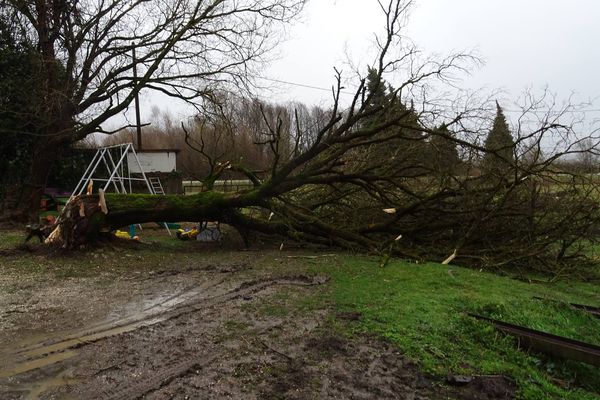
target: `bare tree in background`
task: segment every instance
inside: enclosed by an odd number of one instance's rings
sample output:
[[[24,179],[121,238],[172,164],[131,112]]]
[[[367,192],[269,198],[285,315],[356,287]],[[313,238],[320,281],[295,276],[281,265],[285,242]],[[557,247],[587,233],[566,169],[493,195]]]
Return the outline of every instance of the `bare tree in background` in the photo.
[[[598,164],[599,160],[598,155],[599,151],[598,151],[597,147],[592,138],[584,138],[579,144],[577,149],[579,152],[577,156],[575,161],[581,173],[595,173],[600,169]]]
[[[341,103],[342,75],[337,72],[332,105],[315,124],[307,123],[299,106],[295,112],[250,102],[245,103],[248,108],[257,107],[260,112],[247,114],[255,122],[244,127],[243,121],[225,113],[224,120],[211,122],[211,129],[235,120],[231,134],[247,129],[256,146],[268,156],[267,168],[249,165],[244,159],[219,158],[199,146],[199,155],[212,159],[213,166],[204,180],[213,181],[229,170],[242,174],[254,184],[252,189],[239,193],[221,193],[210,189],[197,195],[182,197],[141,196],[132,201],[122,194],[107,195],[108,214],[100,214],[97,196],[83,196],[72,203],[71,217],[64,220],[50,239],[68,247],[85,243],[97,226],[89,222],[96,217],[111,228],[145,221],[219,220],[237,227],[245,237],[250,230],[282,235],[298,240],[415,258],[450,262],[454,259],[488,268],[499,268],[508,264],[558,273],[583,255],[583,239],[593,240],[600,218],[597,184],[583,176],[565,176],[555,169],[555,161],[578,152],[580,139],[574,133],[572,125],[560,122],[571,109],[548,110],[544,97],[526,102],[511,134],[514,139],[510,156],[501,148],[485,148],[485,140],[492,126],[496,106],[492,98],[482,101],[469,96],[451,101],[436,95],[432,89],[449,83],[455,86],[454,73],[463,71],[474,58],[460,53],[441,60],[419,60],[419,53],[413,47],[403,48],[402,21],[409,2],[392,0],[381,8],[385,16],[385,31],[377,39],[378,57],[369,71],[370,82],[384,82],[384,76],[394,81],[385,91],[385,101],[374,101],[374,95],[383,93],[376,85],[367,85],[367,74],[355,81],[356,90],[348,104]],[[511,167],[500,179],[480,166],[487,153]],[[447,147],[454,143],[452,172],[442,171],[443,164],[434,152]],[[273,218],[266,220],[246,215],[239,210],[250,205],[271,211]],[[551,151],[541,152],[544,144],[552,144]],[[589,134],[593,147],[598,146],[598,139]],[[77,210],[84,206],[86,217],[81,218]],[[192,127],[184,127],[189,137]]]
[[[0,0],[2,17],[11,21],[16,30],[28,37],[38,51],[40,84],[39,105],[36,120],[42,121],[33,132],[29,128],[18,133],[36,136],[28,181],[22,194],[18,209],[9,217],[18,218],[28,213],[34,219],[45,185],[48,172],[60,148],[96,132],[110,133],[102,126],[111,118],[125,111],[142,88],[150,89],[197,105],[212,97],[215,89],[244,88],[266,55],[277,43],[281,26],[296,17],[302,8],[304,0],[160,0],[56,0]],[[138,74],[137,80],[132,74],[135,68]]]

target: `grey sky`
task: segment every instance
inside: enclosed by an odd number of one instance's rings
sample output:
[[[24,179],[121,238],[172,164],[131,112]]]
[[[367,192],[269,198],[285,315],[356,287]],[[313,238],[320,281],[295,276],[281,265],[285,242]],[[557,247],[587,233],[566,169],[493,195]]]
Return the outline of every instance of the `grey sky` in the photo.
[[[547,85],[562,96],[567,96],[574,90],[581,100],[600,96],[600,28],[600,2],[593,0],[574,0],[569,2],[553,0],[416,0],[406,31],[409,37],[426,53],[448,54],[454,52],[475,49],[487,64],[465,77],[465,86],[472,87],[504,88],[514,96],[527,87],[540,88]],[[345,48],[365,47],[373,32],[380,28],[383,21],[375,0],[313,0],[308,4],[303,21],[291,29],[291,38],[282,48],[282,56],[268,72],[279,79],[325,87],[331,85],[332,65],[343,65]],[[328,97],[313,90],[296,89],[289,87],[287,93],[306,101]]]
[[[461,86],[472,88],[505,89],[504,101],[515,99],[527,87],[538,91],[548,84],[550,90],[557,93],[559,100],[566,99],[573,91],[576,102],[591,100],[596,103],[588,108],[600,109],[600,1],[592,0],[456,0],[416,0],[405,32],[426,54],[435,53],[443,55],[459,51],[476,50],[486,64],[465,78]],[[310,0],[301,20],[288,30],[289,39],[280,47],[278,59],[265,69],[265,77],[313,86],[328,88],[333,82],[333,66],[344,67],[347,51],[353,60],[366,64],[372,61],[367,55],[375,31],[380,31],[383,22],[382,15],[376,0]],[[332,96],[328,92],[277,83],[273,92],[265,92],[262,96],[278,101],[296,100],[312,104],[327,104]],[[146,116],[152,103],[164,103],[147,94],[143,101]],[[186,113],[185,108],[171,106],[170,111],[180,117]],[[600,111],[588,115],[588,121],[600,117]]]
[[[463,0],[446,1],[438,0],[422,0],[414,12],[411,28],[412,35],[425,49],[442,52],[465,48],[477,47],[487,63],[468,82],[474,86],[505,87],[514,95],[528,85],[537,88],[547,85],[565,97],[572,91],[578,92],[581,99],[600,96],[600,52],[597,47],[600,36],[600,2],[593,0],[574,0],[568,1],[546,0],[495,0],[491,1]]]

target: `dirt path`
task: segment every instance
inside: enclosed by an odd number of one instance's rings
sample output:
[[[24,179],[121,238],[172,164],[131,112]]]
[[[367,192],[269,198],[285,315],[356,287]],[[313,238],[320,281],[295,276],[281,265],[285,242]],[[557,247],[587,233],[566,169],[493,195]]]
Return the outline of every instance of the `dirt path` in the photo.
[[[48,285],[34,280],[23,283],[25,289],[1,295],[3,317],[0,326],[0,399],[261,399],[277,398],[296,399],[332,398],[349,399],[397,399],[460,398],[496,399],[511,398],[514,389],[511,382],[482,381],[461,389],[440,385],[439,379],[424,376],[415,365],[407,361],[393,346],[370,337],[349,339],[336,334],[330,320],[354,319],[355,315],[337,315],[325,306],[304,312],[282,306],[282,302],[306,299],[327,287],[327,277],[261,270],[251,263],[260,261],[251,255],[236,263],[197,265],[186,270],[176,269],[127,275],[107,285],[96,278],[65,280]]]

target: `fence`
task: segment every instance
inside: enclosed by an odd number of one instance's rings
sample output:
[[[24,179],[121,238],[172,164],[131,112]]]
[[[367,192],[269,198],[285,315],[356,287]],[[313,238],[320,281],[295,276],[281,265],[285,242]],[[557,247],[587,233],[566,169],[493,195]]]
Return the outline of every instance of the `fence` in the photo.
[[[252,189],[254,184],[249,180],[219,180],[214,183],[214,190],[222,192],[239,192],[245,190]],[[200,181],[183,181],[183,191],[184,195],[189,195],[201,192],[204,190],[204,184]]]

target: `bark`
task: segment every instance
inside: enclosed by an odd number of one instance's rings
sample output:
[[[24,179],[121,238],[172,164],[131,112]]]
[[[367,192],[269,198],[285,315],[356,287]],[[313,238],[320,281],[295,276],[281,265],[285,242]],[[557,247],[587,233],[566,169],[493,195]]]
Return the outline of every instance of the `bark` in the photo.
[[[255,231],[267,234],[286,236],[293,239],[325,245],[332,245],[348,248],[359,247],[370,249],[375,248],[375,243],[367,238],[340,228],[327,225],[315,218],[307,216],[290,209],[278,208],[280,219],[276,221],[251,218],[240,212],[241,208],[251,206],[270,206],[258,195],[259,191],[236,194],[209,191],[189,196],[167,195],[160,196],[147,194],[105,194],[106,214],[101,208],[99,195],[84,195],[73,198],[65,208],[60,216],[56,227],[46,242],[68,248],[75,248],[97,240],[100,235],[128,225],[148,222],[219,221],[230,225],[237,229],[248,246],[248,233]]]
[[[30,171],[28,182],[24,190],[22,198],[26,208],[27,218],[30,222],[37,222],[41,199],[46,187],[49,171],[56,160],[59,149],[55,146],[46,144],[44,145],[37,145],[35,149]]]
[[[0,217],[0,221],[16,223],[24,223],[26,222],[37,223],[42,195],[44,194],[50,169],[56,160],[59,148],[44,141],[35,145],[32,156],[31,162],[25,183],[22,187],[15,187],[10,190],[15,192],[7,194],[8,199]]]
[[[160,222],[199,221],[216,220],[226,222],[241,219],[232,216],[238,214],[237,208],[252,205],[254,197],[252,194],[240,195],[209,191],[190,196],[137,194],[132,195],[116,194],[104,194],[108,213],[103,213],[100,206],[100,195],[84,195],[73,198],[62,212],[55,230],[46,242],[57,244],[67,248],[73,248],[95,240],[103,232],[109,232],[118,228],[132,224],[151,222]]]

